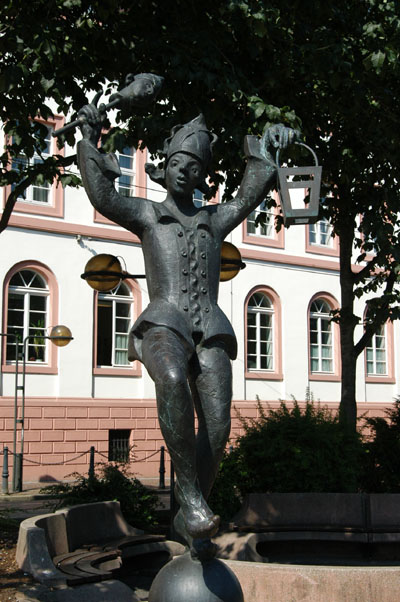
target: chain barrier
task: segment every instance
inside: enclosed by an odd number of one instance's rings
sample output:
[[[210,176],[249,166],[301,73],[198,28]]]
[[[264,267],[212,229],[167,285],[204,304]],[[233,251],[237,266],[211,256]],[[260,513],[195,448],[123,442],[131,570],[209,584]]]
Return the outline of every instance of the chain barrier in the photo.
[[[63,465],[78,459],[86,454],[90,453],[90,450],[87,450],[76,456],[67,460],[60,462],[44,462],[44,463],[33,460],[28,458],[24,455],[24,463],[26,462],[30,462],[31,464],[44,466],[57,465]],[[13,450],[8,449],[8,454],[17,457],[18,455],[19,454],[14,454]],[[0,455],[4,454],[0,451]]]
[[[150,455],[146,457],[139,459],[134,455],[133,456],[133,461],[136,462],[140,462],[145,461],[160,453],[160,450],[157,450]],[[103,457],[104,458],[108,461],[109,461],[108,456],[101,452],[97,450],[95,450],[95,453]]]
[[[45,466],[53,466],[62,465],[73,462],[78,459],[87,454],[90,454],[90,449],[89,449],[74,457],[64,461],[60,462],[40,462],[27,458],[24,454],[24,462],[30,463],[34,465]],[[146,461],[160,453],[160,450],[156,450],[150,455],[146,457],[139,459],[134,456],[133,461],[136,462],[141,462]],[[109,461],[108,455],[105,454],[95,449],[95,453]],[[16,456],[19,454],[14,454],[9,448],[8,453],[10,455]],[[0,455],[3,455],[3,450],[0,450]],[[168,451],[165,447],[165,452],[169,453]]]
[[[28,458],[21,453],[15,453],[6,446],[3,446],[3,450],[0,450],[0,455],[3,455],[2,490],[3,493],[8,493],[8,479],[9,477],[8,462],[9,455],[15,456],[13,472],[13,490],[17,492],[22,491],[22,467],[24,462],[29,465],[42,466],[62,466],[71,463],[88,454],[89,454],[89,479],[94,477],[95,471],[95,467],[94,458],[96,453],[109,462],[109,456],[97,450],[93,446],[89,449],[73,457],[61,462],[41,462]],[[132,462],[140,462],[147,461],[160,453],[159,482],[160,489],[165,489],[165,451],[167,451],[164,445],[161,448],[148,455],[143,458],[139,459],[132,455]],[[15,477],[17,479],[15,485],[14,482]],[[172,470],[172,462],[171,464],[171,472]]]

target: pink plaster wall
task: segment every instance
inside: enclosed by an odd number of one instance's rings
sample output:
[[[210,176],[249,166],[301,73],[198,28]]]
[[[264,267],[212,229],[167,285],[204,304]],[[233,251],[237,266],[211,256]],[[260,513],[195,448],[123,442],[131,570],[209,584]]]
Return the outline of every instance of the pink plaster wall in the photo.
[[[87,473],[89,462],[89,448],[95,446],[96,451],[108,455],[108,429],[131,429],[134,448],[135,461],[132,466],[134,474],[140,478],[149,479],[159,479],[159,449],[164,443],[158,426],[156,404],[152,399],[136,400],[96,399],[26,398],[25,414],[24,461],[23,477],[24,483],[48,482],[66,479],[72,472]],[[14,398],[2,397],[0,401],[0,443],[12,449],[13,433]],[[257,419],[259,412],[255,401],[234,401],[232,409],[232,427],[230,444],[244,432],[238,416]],[[359,414],[383,415],[387,404],[377,403],[359,404]],[[266,408],[277,408],[280,402],[263,402]],[[167,454],[166,458],[167,478],[169,475],[169,458]],[[96,453],[95,462],[107,459]],[[328,408],[337,409],[336,403],[327,403]],[[19,443],[16,451],[20,451]]]

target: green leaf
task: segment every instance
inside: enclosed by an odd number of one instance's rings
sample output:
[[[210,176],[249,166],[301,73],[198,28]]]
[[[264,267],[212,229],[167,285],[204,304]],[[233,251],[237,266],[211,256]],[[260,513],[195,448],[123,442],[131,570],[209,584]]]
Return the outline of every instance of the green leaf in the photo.
[[[263,113],[264,113],[265,109],[265,105],[261,104],[258,104],[255,109],[254,112],[255,117],[256,119],[260,118]]]
[[[378,73],[380,71],[382,67],[386,57],[386,54],[380,50],[376,52],[375,52],[370,55],[370,60],[372,65]]]
[[[46,79],[43,75],[41,78],[41,84],[44,91],[47,94],[50,89],[54,84],[55,82],[54,78],[52,79]]]

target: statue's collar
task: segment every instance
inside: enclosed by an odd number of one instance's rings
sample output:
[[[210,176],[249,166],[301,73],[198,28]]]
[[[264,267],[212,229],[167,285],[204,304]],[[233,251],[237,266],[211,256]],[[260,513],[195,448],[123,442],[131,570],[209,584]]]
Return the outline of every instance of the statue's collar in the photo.
[[[154,203],[154,210],[157,217],[157,221],[161,223],[164,222],[164,223],[173,221],[179,224],[183,227],[185,226],[180,218],[180,216],[162,202],[163,203]],[[199,209],[196,214],[192,218],[192,223],[194,227],[198,228],[201,226],[209,226],[210,222],[210,218],[209,213],[206,206]]]

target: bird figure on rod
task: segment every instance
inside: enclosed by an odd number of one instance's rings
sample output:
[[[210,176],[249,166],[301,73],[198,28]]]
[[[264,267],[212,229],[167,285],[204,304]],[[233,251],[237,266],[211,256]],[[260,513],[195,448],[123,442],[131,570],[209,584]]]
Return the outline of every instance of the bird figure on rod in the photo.
[[[128,74],[125,79],[125,87],[119,91],[111,95],[108,103],[99,105],[99,113],[105,114],[109,109],[116,108],[122,109],[127,112],[137,107],[146,107],[157,98],[159,92],[165,79],[157,75],[147,73],[135,74]],[[77,119],[56,130],[52,134],[53,137],[58,137],[81,125],[85,118],[82,114]],[[98,92],[94,97],[93,104],[97,105],[98,101],[102,95],[102,92]]]

